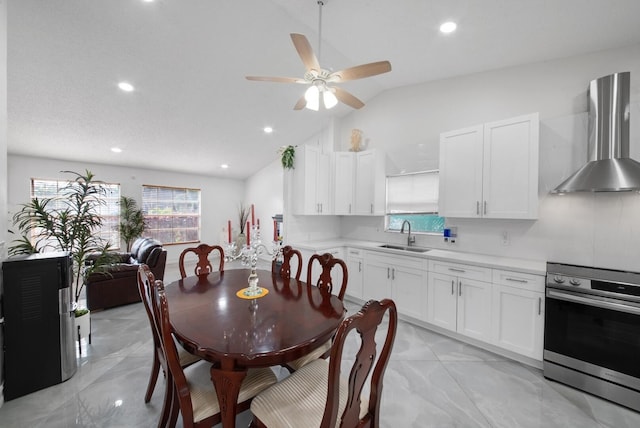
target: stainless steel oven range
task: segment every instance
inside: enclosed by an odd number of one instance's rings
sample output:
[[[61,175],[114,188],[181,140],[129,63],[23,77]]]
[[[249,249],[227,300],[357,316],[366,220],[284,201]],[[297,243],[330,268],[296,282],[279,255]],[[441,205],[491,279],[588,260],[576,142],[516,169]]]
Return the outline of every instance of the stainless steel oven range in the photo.
[[[543,372],[545,377],[577,388],[636,410],[640,412],[640,273],[588,267],[548,262],[546,280],[544,351]]]

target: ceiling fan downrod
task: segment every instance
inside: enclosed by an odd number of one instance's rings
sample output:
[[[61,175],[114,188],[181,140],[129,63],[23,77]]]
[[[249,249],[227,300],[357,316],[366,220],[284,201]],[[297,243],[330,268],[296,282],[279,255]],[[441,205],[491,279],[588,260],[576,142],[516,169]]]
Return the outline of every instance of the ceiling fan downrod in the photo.
[[[322,29],[322,6],[324,5],[324,1],[322,0],[317,0],[317,3],[319,7],[319,12],[318,29],[319,27],[318,34],[318,62],[321,63],[321,51]]]

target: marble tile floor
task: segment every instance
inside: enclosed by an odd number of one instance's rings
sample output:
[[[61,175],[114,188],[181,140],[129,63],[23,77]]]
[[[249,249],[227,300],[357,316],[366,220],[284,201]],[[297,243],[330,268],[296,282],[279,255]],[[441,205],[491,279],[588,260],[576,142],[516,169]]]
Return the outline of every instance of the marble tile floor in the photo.
[[[401,321],[390,363],[386,370],[381,415],[381,427],[492,427],[496,428],[533,427],[628,428],[640,426],[640,414],[598,398],[545,379],[540,370],[511,361],[505,358]],[[152,346],[148,323],[142,304],[137,303],[92,314],[92,344],[83,349],[77,373],[66,382],[5,403],[0,409],[0,428],[123,427],[155,427],[161,410],[163,385],[160,378],[151,402],[145,405],[143,398],[148,380]],[[247,411],[237,417],[237,427],[247,427],[252,415]],[[178,270],[168,269],[166,280],[175,279]],[[347,302],[349,313],[356,311],[360,306]],[[274,369],[279,377],[286,376],[284,370]],[[178,427],[183,426],[179,418]]]

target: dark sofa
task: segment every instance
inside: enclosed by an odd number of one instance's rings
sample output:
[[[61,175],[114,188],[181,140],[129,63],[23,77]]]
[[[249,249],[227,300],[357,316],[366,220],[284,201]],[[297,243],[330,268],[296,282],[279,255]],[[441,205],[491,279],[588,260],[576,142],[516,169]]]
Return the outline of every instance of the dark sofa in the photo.
[[[137,273],[139,265],[144,263],[149,266],[156,279],[164,279],[164,274],[166,263],[167,253],[160,242],[151,238],[139,238],[134,241],[130,252],[116,253],[120,261],[109,268],[107,273],[91,273],[87,279],[86,290],[87,305],[89,310],[98,310],[141,301],[137,283]]]

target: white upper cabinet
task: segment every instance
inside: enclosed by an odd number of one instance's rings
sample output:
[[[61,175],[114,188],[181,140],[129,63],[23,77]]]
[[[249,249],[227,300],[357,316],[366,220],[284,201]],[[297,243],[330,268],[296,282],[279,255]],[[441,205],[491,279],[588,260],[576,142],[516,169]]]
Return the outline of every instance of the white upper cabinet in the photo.
[[[356,153],[356,180],[354,188],[355,211],[354,214],[359,215],[384,215],[385,207],[385,158],[384,153],[378,150],[368,150]]]
[[[536,219],[538,209],[538,166],[539,124],[538,113],[532,114],[485,124],[459,130],[442,133],[440,137],[440,175],[439,214],[444,217]]]
[[[299,215],[327,215],[332,214],[331,200],[330,195],[330,174],[331,168],[330,156],[322,152],[320,147],[309,145],[303,145],[296,151],[293,184],[293,204],[294,214]]]
[[[337,215],[347,215],[354,214],[354,193],[356,173],[356,153],[352,152],[334,152],[334,213]]]

